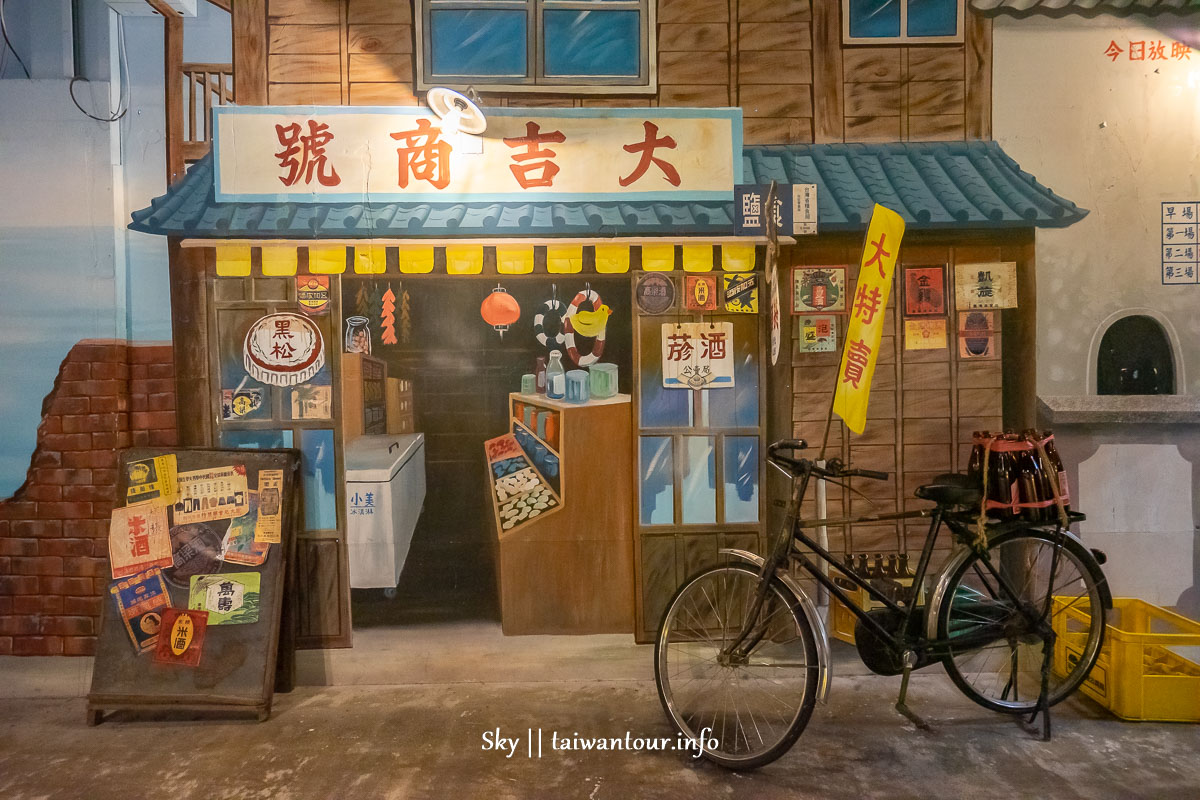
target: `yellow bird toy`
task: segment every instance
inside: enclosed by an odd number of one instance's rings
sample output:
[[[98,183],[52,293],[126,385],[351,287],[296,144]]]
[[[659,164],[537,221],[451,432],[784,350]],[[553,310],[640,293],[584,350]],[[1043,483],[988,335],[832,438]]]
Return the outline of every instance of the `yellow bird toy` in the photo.
[[[609,316],[612,312],[608,305],[602,305],[591,311],[577,310],[571,320],[573,329],[582,336],[594,338],[600,335],[605,331]]]

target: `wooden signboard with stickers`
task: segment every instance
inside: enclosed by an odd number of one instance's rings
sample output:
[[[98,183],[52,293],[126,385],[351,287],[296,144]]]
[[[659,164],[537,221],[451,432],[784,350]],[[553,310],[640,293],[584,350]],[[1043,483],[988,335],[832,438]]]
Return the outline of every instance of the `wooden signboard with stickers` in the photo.
[[[263,720],[269,717],[274,691],[290,691],[294,673],[295,527],[300,507],[299,452],[294,450],[136,449],[121,453],[118,495],[126,504],[114,510],[109,536],[111,584],[105,593],[87,713],[88,724],[99,724],[107,712],[160,710],[245,712]]]

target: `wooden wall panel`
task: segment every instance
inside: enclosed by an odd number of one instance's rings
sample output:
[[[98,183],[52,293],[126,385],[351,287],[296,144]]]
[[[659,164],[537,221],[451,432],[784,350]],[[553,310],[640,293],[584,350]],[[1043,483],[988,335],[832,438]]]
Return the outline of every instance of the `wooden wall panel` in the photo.
[[[764,84],[784,86],[795,84],[809,84],[813,83],[812,51],[805,49],[762,51],[746,50],[740,51],[738,67],[738,80],[741,85],[754,84]]]
[[[407,0],[348,0],[347,20],[351,24],[412,24],[411,3]]]
[[[269,0],[268,9],[268,18],[271,23],[318,24],[338,24],[340,20],[340,9],[342,4],[341,0]]]
[[[337,24],[315,25],[272,24],[270,28],[269,41],[269,54],[339,54],[341,30]]]
[[[727,0],[658,0],[658,20],[659,24],[684,23],[729,22],[729,5]]]
[[[348,25],[348,50],[349,54],[362,53],[413,53],[413,29],[411,25],[393,24],[352,24]]]
[[[728,54],[724,51],[705,52],[670,51],[659,53],[659,84],[689,84],[696,85],[707,84],[727,86],[729,79],[729,67]]]
[[[273,105],[338,105],[341,101],[341,88],[339,83],[322,83],[318,84],[302,83],[285,83],[269,85],[269,103]]]
[[[329,54],[312,54],[305,52],[277,54],[270,55],[268,63],[272,83],[340,83],[340,57],[337,53]]]
[[[411,54],[402,53],[350,53],[349,58],[349,79],[350,83],[367,82],[412,84],[414,76],[414,67]]]

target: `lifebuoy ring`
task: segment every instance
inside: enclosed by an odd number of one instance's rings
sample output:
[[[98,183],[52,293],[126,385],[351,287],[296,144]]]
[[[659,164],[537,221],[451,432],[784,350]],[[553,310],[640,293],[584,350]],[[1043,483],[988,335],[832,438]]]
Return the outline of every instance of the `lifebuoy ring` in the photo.
[[[566,307],[557,297],[553,297],[540,305],[538,313],[534,316],[533,327],[536,339],[542,346],[550,350],[559,349],[557,346],[564,344],[564,326],[560,322],[560,330],[552,336],[548,336],[545,331],[545,315],[547,311],[552,312],[555,318],[563,319],[563,313]]]
[[[569,356],[575,364],[581,367],[585,367],[598,362],[603,352],[606,331],[602,330],[594,339],[591,352],[586,355],[580,355],[575,339],[575,332],[572,320],[582,303],[590,302],[593,311],[599,309],[602,304],[601,298],[595,290],[587,289],[579,292],[572,301],[563,319],[564,343]]]

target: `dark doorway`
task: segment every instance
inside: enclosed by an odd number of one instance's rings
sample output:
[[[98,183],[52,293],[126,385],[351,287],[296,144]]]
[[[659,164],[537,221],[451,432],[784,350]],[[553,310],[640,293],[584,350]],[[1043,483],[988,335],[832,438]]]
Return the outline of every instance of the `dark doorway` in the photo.
[[[388,362],[388,375],[412,379],[417,430],[425,434],[427,488],[425,502],[394,599],[377,590],[354,590],[351,615],[355,627],[499,618],[488,492],[482,442],[508,432],[508,393],[519,391],[521,374],[534,372],[536,358],[549,352],[536,338],[534,319],[552,297],[568,305],[585,286],[594,290],[611,309],[601,361],[618,364],[620,391],[628,393],[632,374],[630,292],[629,276],[560,276],[525,277],[493,276],[489,278],[433,277],[388,281],[397,299],[396,344],[384,344],[373,329],[373,355]],[[481,304],[499,284],[520,304],[520,319],[501,334],[481,318]],[[354,297],[359,284],[366,284],[368,294],[382,292],[376,281],[343,278],[343,298]],[[546,312],[541,329],[552,338],[559,330],[558,316]],[[578,351],[586,355],[593,347],[592,339],[578,338]],[[564,355],[564,367],[578,368]]]
[[[1175,393],[1175,380],[1172,350],[1166,333],[1159,322],[1147,316],[1135,315],[1123,318],[1112,324],[1102,337],[1097,358],[1097,389],[1099,395],[1154,395]]]

